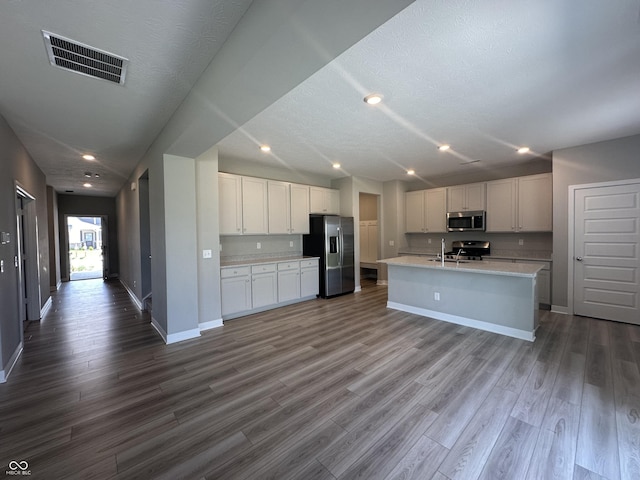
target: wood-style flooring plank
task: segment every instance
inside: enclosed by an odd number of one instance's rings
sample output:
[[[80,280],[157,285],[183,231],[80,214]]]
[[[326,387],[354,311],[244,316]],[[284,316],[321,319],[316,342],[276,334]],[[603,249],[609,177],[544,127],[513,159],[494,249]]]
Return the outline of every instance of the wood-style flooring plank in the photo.
[[[24,350],[6,384],[0,384],[0,466],[17,459],[28,461],[34,478],[90,478],[103,479],[164,478],[214,479],[265,478],[319,480],[343,478],[413,478],[443,480],[480,477],[541,479],[602,478],[620,480],[639,476],[640,326],[542,312],[536,341],[531,343],[386,308],[387,287],[364,283],[362,292],[329,299],[317,299],[233,320],[192,340],[166,346],[151,326],[149,312],[139,312],[120,283],[94,280],[66,283],[52,295],[52,307],[44,319],[26,326]]]
[[[513,392],[495,386],[489,394],[457,440],[439,468],[440,472],[452,480],[475,479],[480,475],[503,427],[509,417],[509,413],[517,399],[517,395]]]
[[[479,478],[483,480],[501,480],[524,479],[539,433],[539,428],[510,416],[507,421],[490,454]]]

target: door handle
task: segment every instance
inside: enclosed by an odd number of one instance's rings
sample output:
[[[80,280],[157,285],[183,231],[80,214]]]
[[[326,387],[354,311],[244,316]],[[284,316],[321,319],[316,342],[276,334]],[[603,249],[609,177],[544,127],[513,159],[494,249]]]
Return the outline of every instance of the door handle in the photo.
[[[579,256],[575,258],[577,259],[576,260],[580,262],[584,261],[583,260],[583,257]]]

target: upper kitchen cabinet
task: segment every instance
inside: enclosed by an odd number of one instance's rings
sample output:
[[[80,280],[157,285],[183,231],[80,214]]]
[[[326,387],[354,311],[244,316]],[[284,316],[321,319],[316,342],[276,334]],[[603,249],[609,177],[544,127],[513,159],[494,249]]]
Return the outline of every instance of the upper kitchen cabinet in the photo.
[[[309,234],[310,196],[310,187],[306,185],[290,184],[290,200],[291,204],[290,209],[291,216],[290,229],[291,227],[290,233],[295,234]]]
[[[243,226],[242,230],[243,234],[268,234],[268,193],[267,180],[263,179],[248,177],[242,177],[242,221]]]
[[[486,194],[487,202],[487,232],[543,232],[552,230],[552,177],[550,173],[499,180],[488,182]]]
[[[546,174],[534,175],[518,178],[518,231],[552,231],[552,174],[548,173]]]
[[[340,214],[340,203],[339,190],[330,189],[321,187],[311,186],[310,189],[310,213],[323,214]]]
[[[218,173],[219,191],[219,222],[221,235],[235,235],[242,234],[242,177],[235,175],[223,173]]]
[[[446,232],[446,188],[436,188],[436,189],[408,192],[405,195],[406,233],[437,233]]]
[[[286,182],[272,181],[268,181],[268,229],[270,234],[304,234],[309,233],[309,187],[305,185],[291,184]]]
[[[481,211],[486,209],[486,204],[485,200],[486,194],[486,183],[477,183],[473,184],[459,185],[447,187],[447,212],[473,211]]]
[[[291,206],[290,195],[290,186],[288,182],[272,181],[267,181],[268,199],[268,233],[273,234],[286,234],[290,233],[291,225],[291,221],[290,210]]]

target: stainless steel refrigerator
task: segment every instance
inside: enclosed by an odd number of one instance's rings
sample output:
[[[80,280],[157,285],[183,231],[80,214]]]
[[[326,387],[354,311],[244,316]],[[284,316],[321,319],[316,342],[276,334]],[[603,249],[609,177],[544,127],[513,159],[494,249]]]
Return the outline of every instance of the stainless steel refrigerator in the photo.
[[[354,225],[352,217],[342,217],[335,215],[310,215],[310,233],[303,236],[303,251],[304,255],[320,257],[319,290],[320,296],[325,298],[352,292],[355,288],[354,241]]]

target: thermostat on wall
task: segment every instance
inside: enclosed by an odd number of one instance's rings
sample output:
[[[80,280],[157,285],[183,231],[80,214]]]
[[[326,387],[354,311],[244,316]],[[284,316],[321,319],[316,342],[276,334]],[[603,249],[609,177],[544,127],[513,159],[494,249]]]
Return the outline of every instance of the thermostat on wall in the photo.
[[[8,232],[1,232],[0,235],[0,241],[2,245],[10,243],[10,233]]]

